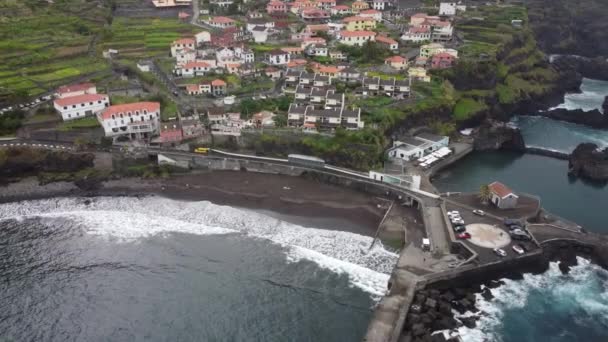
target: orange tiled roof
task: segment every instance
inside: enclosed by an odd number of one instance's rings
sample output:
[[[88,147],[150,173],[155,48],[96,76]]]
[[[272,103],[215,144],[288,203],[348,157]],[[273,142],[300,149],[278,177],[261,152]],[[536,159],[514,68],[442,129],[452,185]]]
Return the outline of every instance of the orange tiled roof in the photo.
[[[109,107],[104,111],[102,112],[101,117],[105,120],[110,119],[112,115],[116,115],[120,113],[125,114],[129,112],[133,113],[136,111],[143,113],[144,110],[149,113],[152,112],[160,112],[160,102],[136,102],[126,104],[114,105]]]
[[[340,34],[341,37],[359,37],[376,36],[376,32],[370,31],[361,30],[357,31],[341,31]]]
[[[64,106],[69,106],[89,102],[93,102],[101,100],[106,100],[108,97],[104,94],[84,94],[82,95],[72,96],[70,97],[57,99],[54,101],[56,105],[63,107]]]
[[[83,91],[95,86],[95,84],[87,82],[88,83],[83,83],[70,85],[62,86],[57,89],[57,93],[66,93],[78,91]]]

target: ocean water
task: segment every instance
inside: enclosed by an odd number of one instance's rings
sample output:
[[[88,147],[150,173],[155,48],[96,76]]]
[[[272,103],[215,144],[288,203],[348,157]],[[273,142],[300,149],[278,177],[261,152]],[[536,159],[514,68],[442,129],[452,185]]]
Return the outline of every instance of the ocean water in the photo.
[[[477,305],[482,313],[476,329],[461,328],[460,332],[465,342],[535,342],[539,341],[562,342],[580,341],[601,342],[608,341],[608,272],[579,257],[579,265],[573,268],[569,275],[562,275],[556,263],[551,263],[549,271],[539,275],[525,275],[523,280],[516,281],[504,279],[505,285],[491,290],[495,298],[489,301],[477,295]],[[475,152],[438,176],[434,183],[441,191],[477,191],[481,185],[497,180],[506,184],[515,190],[540,195],[543,207],[551,212],[580,224],[588,230],[607,234],[608,230],[608,190],[606,186],[569,178],[567,174],[567,161],[536,155],[499,152]],[[608,132],[544,118],[521,116],[512,120],[521,130],[527,145],[566,152],[570,152],[581,142],[592,142],[604,147],[608,145]],[[564,103],[557,107],[589,110],[601,107],[604,96],[608,95],[608,82],[585,79],[582,86],[583,93],[567,95]]]
[[[458,329],[465,342],[484,342],[488,341],[507,342],[535,342],[539,341],[566,342],[582,341],[599,342],[608,341],[608,272],[584,259],[578,258],[579,265],[572,268],[569,274],[563,275],[560,271],[557,263],[551,263],[548,271],[540,275],[525,274],[523,280],[515,281],[503,278],[505,285],[490,290],[495,298],[488,300],[477,294],[477,307],[483,312],[475,330],[464,327]],[[462,316],[473,315],[469,311]]]
[[[216,205],[208,202],[185,202],[155,197],[136,198],[100,197],[87,204],[83,198],[61,198],[0,204],[0,335],[3,339],[22,341],[358,341],[363,336],[376,301],[384,294],[391,269],[398,255],[377,244],[368,251],[372,238],[347,232],[316,229],[294,225],[251,211]]]
[[[515,116],[512,122],[520,128],[527,146],[534,147],[539,147],[569,153],[579,144],[585,142],[591,142],[603,147],[608,146],[608,131],[595,129],[580,125],[540,117],[520,116]],[[585,78],[581,86],[582,93],[567,94],[563,103],[554,108],[564,108],[572,110],[577,109],[582,109],[587,111],[595,109],[602,109],[602,104],[605,98],[608,94],[608,81],[593,80]]]
[[[566,95],[563,103],[553,108],[563,108],[571,110],[577,109],[581,109],[585,111],[589,111],[595,109],[602,111],[602,106],[605,96],[608,96],[608,81],[597,80],[584,78],[581,87],[581,93],[570,93]]]

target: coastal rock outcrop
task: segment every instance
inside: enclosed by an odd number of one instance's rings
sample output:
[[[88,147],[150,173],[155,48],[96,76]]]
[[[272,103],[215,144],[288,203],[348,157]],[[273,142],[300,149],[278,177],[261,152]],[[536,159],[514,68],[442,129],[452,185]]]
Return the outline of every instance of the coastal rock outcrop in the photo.
[[[503,123],[487,122],[480,126],[475,136],[474,147],[477,150],[491,150],[504,149],[518,151],[522,152],[525,151],[525,143],[522,135],[519,129],[515,128]]]
[[[583,77],[608,81],[608,62],[603,58],[588,58],[579,56],[565,55],[554,56],[552,63],[555,68],[563,72],[573,70],[579,73]]]
[[[589,111],[585,111],[581,109],[571,110],[560,108],[550,110],[537,112],[529,114],[530,115],[547,117],[556,120],[564,121],[588,126],[594,128],[603,129],[608,128],[608,115],[604,115],[597,109]]]
[[[584,143],[577,146],[570,156],[569,163],[569,174],[579,177],[597,181],[608,181],[608,148],[600,149],[596,144],[590,143]]]

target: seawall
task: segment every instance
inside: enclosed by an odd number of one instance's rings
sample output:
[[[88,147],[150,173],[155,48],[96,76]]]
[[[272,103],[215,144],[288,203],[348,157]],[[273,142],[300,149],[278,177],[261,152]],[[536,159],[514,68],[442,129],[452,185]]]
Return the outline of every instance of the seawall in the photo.
[[[544,148],[536,147],[526,147],[525,150],[526,153],[544,156],[550,157],[563,160],[568,160],[570,156],[570,154],[565,152],[548,149]]]

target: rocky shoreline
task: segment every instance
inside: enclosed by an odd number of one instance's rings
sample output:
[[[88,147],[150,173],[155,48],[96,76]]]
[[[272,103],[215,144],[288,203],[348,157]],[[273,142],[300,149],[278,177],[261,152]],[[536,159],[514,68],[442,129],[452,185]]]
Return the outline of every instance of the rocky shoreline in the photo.
[[[585,178],[593,181],[608,182],[608,148],[600,149],[596,144],[590,143],[584,143],[578,145],[569,157],[568,174],[575,177]]]
[[[598,255],[606,250],[599,252],[592,247],[582,245],[576,242],[564,240],[557,243],[546,245],[540,254],[510,265],[504,268],[472,275],[465,272],[457,278],[428,284],[425,288],[418,290],[410,307],[404,327],[404,341],[415,342],[435,342],[442,341],[459,342],[456,337],[446,338],[441,334],[432,334],[438,331],[454,331],[463,326],[472,329],[476,328],[477,322],[485,313],[477,307],[477,299],[480,295],[484,300],[489,301],[493,299],[492,289],[497,288],[505,284],[503,279],[520,280],[528,273],[535,274],[541,274],[547,271],[551,262],[558,262],[559,268],[563,274],[567,274],[573,266],[578,264],[577,257],[583,257],[608,270],[605,260],[608,255]]]

